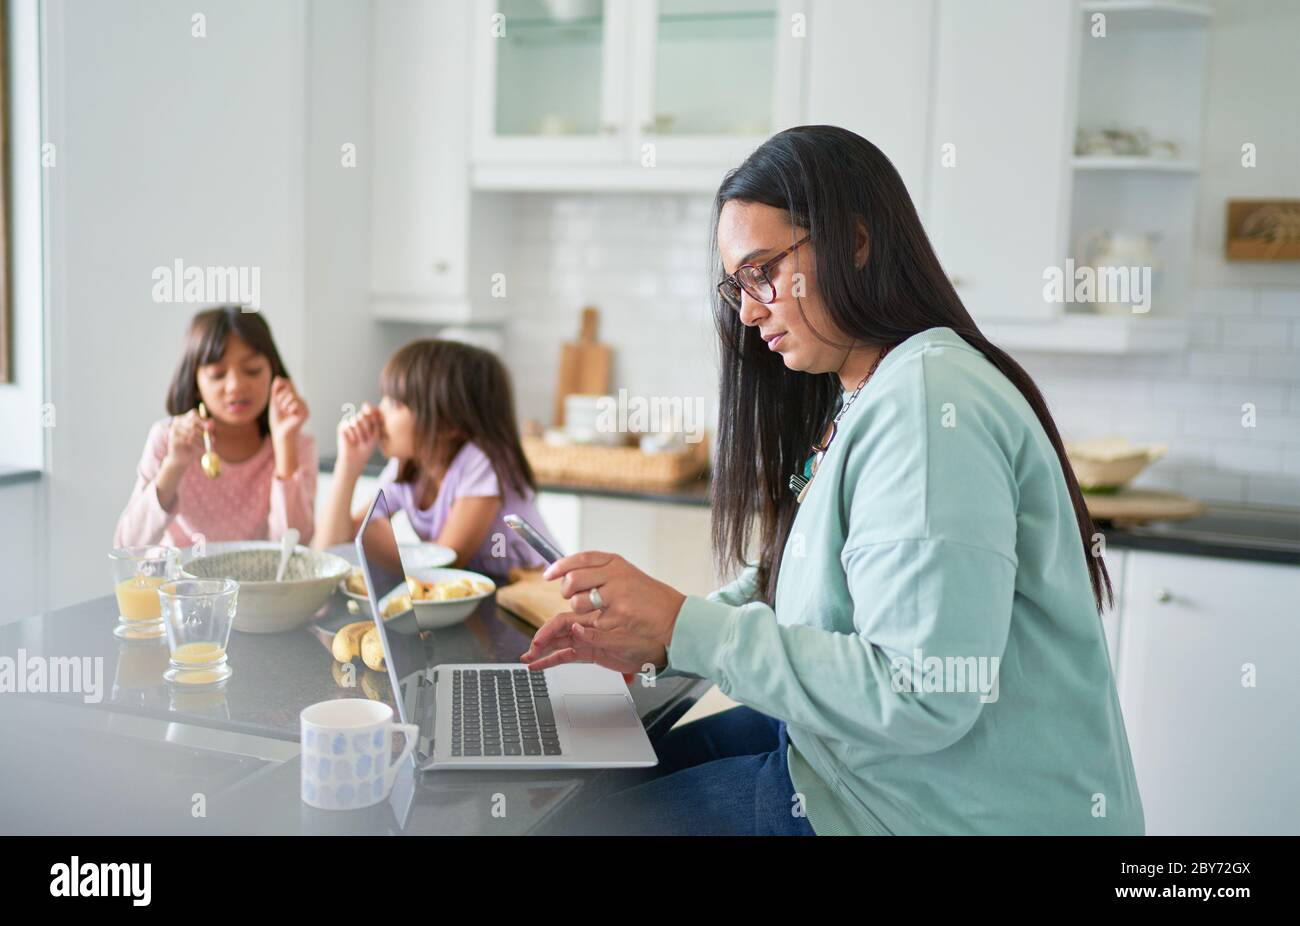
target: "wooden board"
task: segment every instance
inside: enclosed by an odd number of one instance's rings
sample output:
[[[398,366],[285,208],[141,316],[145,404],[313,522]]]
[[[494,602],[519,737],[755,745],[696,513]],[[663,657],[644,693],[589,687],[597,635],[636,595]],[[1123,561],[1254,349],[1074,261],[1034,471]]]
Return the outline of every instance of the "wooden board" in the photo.
[[[510,573],[511,584],[498,588],[496,596],[497,604],[533,627],[540,627],[556,614],[570,610],[568,602],[561,593],[559,580],[548,582],[541,579],[541,570],[514,569]]]
[[[1112,521],[1118,524],[1140,524],[1158,520],[1183,520],[1203,514],[1207,507],[1203,502],[1181,494],[1155,490],[1128,489],[1112,494],[1097,494],[1083,493],[1090,515],[1095,519]]]
[[[609,346],[597,342],[599,311],[590,305],[583,310],[579,339],[575,342],[568,342],[562,346],[555,400],[554,425],[561,428],[565,422],[565,399],[570,395],[604,395],[608,393],[611,356]]]

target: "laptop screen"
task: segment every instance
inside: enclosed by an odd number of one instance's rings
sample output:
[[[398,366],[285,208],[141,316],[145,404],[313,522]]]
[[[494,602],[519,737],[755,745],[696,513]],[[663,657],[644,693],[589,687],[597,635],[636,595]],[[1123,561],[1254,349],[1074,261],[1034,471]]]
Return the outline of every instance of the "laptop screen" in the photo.
[[[397,707],[402,722],[424,725],[425,715],[432,704],[430,668],[432,655],[427,641],[421,638],[414,610],[408,609],[405,613],[387,620],[376,620]],[[357,550],[365,577],[370,605],[376,615],[383,613],[380,603],[390,592],[404,588],[406,571],[403,566],[385,495],[381,490],[377,495],[358,533]]]

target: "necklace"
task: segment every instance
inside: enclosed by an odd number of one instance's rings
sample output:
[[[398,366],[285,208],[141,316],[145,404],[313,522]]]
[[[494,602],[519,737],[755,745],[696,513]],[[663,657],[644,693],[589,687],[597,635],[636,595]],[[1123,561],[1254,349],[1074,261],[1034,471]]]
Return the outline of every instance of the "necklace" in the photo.
[[[793,474],[788,483],[790,490],[796,494],[796,503],[802,503],[824,456],[837,432],[838,424],[854,402],[891,348],[886,346],[881,351],[853,392],[842,404],[840,409],[830,424],[822,442],[813,444],[812,453],[805,462],[802,473]]]

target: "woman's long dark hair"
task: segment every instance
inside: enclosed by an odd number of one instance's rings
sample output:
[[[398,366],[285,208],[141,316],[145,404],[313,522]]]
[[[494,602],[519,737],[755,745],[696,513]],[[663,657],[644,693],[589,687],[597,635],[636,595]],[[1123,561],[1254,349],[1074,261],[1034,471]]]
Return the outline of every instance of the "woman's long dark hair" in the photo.
[[[716,236],[721,207],[734,200],[786,209],[794,226],[808,230],[815,246],[816,276],[825,309],[839,331],[864,346],[891,347],[931,327],[948,327],[985,356],[1025,397],[1054,447],[1072,500],[1097,610],[1114,597],[1102,557],[1090,555],[1094,526],[1046,402],[1026,370],[983,336],[962,303],[933,250],[902,179],[888,158],[868,140],[834,125],[791,127],[769,139],[724,178],[714,201],[712,263],[718,279],[723,273]],[[721,344],[721,378],[718,451],[713,482],[713,547],[723,575],[748,561],[751,541],[758,540],[759,593],[770,606],[774,603],[778,565],[796,512],[796,498],[786,485],[790,474],[801,470],[811,444],[819,438],[835,408],[841,387],[837,374],[793,374],[715,291],[714,313]],[[859,222],[866,226],[869,256],[864,268],[855,267]]]
[[[408,406],[413,411],[417,457],[402,462],[397,481],[416,484],[427,468],[446,468],[467,441],[478,445],[492,465],[502,489],[509,488],[522,497],[537,490],[534,475],[520,443],[510,378],[499,357],[486,350],[459,342],[429,339],[408,343],[391,357],[381,373],[380,386],[384,394]]]

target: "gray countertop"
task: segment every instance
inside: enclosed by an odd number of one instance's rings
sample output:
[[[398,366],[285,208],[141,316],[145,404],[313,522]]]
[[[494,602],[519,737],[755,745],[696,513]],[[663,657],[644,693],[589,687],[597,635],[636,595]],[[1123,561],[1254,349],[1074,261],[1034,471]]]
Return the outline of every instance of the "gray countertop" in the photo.
[[[357,687],[344,687],[335,679],[334,662],[319,633],[309,628],[270,636],[233,632],[227,652],[234,674],[219,691],[178,691],[161,679],[168,661],[166,643],[126,643],[112,634],[117,612],[115,600],[109,596],[0,627],[0,657],[100,657],[103,661],[103,702],[89,705],[80,694],[10,694],[0,697],[0,724],[10,743],[0,754],[0,833],[523,833],[537,830],[579,791],[606,788],[628,773],[611,771],[519,772],[403,772],[390,800],[367,810],[335,813],[314,810],[299,801],[298,714],[307,705],[326,699],[366,696],[393,703],[388,676],[362,668]],[[433,633],[429,645],[438,662],[517,662],[533,630],[488,600],[464,623]],[[664,731],[708,685],[697,679],[669,678],[647,688],[638,681],[629,689],[651,736]],[[337,593],[314,623],[328,631],[354,619]],[[496,794],[504,795],[508,812],[505,819],[491,812]],[[191,805],[195,794],[203,794],[207,814],[195,817]]]
[[[0,486],[25,482],[32,482],[39,481],[42,475],[41,471],[36,469],[16,467],[0,464]]]

